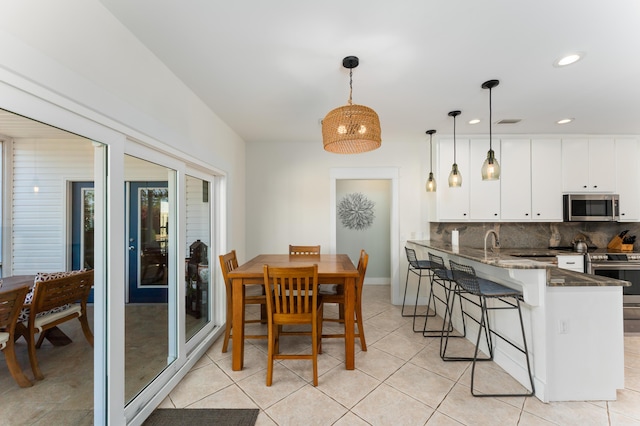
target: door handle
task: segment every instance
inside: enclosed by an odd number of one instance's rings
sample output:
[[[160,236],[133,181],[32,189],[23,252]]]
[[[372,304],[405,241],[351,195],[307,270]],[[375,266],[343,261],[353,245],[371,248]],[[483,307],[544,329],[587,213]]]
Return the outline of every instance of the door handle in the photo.
[[[135,246],[129,246],[129,250],[131,251],[135,250]]]

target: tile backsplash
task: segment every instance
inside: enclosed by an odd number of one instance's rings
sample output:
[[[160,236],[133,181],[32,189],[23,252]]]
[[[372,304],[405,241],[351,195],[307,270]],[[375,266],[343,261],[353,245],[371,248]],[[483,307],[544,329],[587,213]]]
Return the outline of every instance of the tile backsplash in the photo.
[[[497,231],[500,237],[501,248],[545,248],[551,246],[570,246],[573,241],[579,238],[585,239],[590,247],[605,248],[611,239],[624,230],[629,230],[628,235],[640,235],[640,223],[578,222],[529,223],[525,222],[512,223],[508,222],[494,223],[477,223],[473,222],[455,223],[440,223],[432,222],[430,226],[430,239],[434,241],[451,242],[451,231],[455,229],[459,230],[459,237],[460,245],[478,248],[483,248],[485,232],[491,229]],[[640,243],[635,243],[634,250],[639,250]]]

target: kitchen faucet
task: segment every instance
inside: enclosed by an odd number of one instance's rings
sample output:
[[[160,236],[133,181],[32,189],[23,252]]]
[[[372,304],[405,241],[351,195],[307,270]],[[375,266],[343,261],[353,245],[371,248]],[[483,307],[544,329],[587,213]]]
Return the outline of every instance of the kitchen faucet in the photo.
[[[494,248],[499,248],[500,246],[499,238],[498,233],[494,230],[488,230],[485,235],[484,240],[484,250],[485,260],[487,257],[487,241],[490,235],[492,234],[494,235],[494,239],[495,241],[491,248],[492,251],[494,251]]]

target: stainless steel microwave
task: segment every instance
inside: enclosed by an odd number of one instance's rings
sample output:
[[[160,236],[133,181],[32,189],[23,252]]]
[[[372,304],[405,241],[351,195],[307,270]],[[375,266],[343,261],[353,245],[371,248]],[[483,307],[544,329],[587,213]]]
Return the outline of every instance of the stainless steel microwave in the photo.
[[[564,221],[568,222],[577,221],[593,221],[610,222],[619,220],[619,194],[565,194],[563,197],[563,205]]]

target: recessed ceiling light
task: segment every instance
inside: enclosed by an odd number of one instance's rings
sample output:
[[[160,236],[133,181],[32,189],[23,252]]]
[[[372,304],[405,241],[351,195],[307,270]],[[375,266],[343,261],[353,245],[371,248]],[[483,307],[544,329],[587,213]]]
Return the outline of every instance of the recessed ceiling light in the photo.
[[[561,124],[560,125],[569,123],[573,121],[573,118],[566,118],[557,121],[557,124]]]
[[[563,67],[574,63],[584,58],[585,54],[586,53],[580,52],[576,52],[569,54],[562,57],[554,61],[554,66],[557,67]]]
[[[480,123],[481,120],[479,119],[473,119],[469,121],[469,122],[467,123],[472,125]]]

